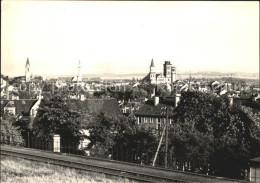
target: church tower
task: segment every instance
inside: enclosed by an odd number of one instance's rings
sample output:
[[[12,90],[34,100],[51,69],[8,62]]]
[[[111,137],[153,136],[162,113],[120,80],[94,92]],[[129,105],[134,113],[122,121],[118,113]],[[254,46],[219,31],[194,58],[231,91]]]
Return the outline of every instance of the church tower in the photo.
[[[164,66],[164,75],[166,83],[171,83],[171,78],[172,80],[171,75],[172,77],[171,70],[172,66],[170,62],[171,61],[165,61]]]
[[[26,82],[30,82],[31,77],[30,66],[29,60],[28,57],[26,62],[25,69],[25,78]]]
[[[155,67],[153,59],[151,60],[150,71],[150,80],[151,84],[156,84],[156,76]]]
[[[82,78],[81,69],[81,64],[79,59],[78,68],[78,73],[77,78],[77,82],[82,82]]]
[[[172,83],[176,81],[176,67],[173,66],[171,69],[171,75],[172,73],[171,77],[171,81]]]

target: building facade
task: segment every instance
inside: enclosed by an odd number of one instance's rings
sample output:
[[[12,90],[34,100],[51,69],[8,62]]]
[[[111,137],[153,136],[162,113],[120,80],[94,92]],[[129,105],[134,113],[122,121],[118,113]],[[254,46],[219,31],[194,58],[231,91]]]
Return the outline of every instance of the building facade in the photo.
[[[37,114],[38,109],[41,101],[41,98],[37,98],[39,99],[27,99],[9,100],[5,100],[7,99],[1,100],[1,113],[10,113],[15,116],[19,119],[26,119],[30,121],[29,127],[31,128],[35,118]]]
[[[159,84],[172,83],[176,81],[176,68],[173,66],[172,65],[170,61],[165,61],[165,63],[163,65],[163,73],[159,74],[156,73],[155,69],[155,65],[153,59],[151,61],[150,70],[149,74],[144,78],[143,77],[143,81],[150,82],[148,83],[155,84]]]
[[[250,162],[250,177],[249,177],[251,182],[260,182],[260,157],[256,157],[258,158],[251,159]]]
[[[141,106],[139,110],[134,113],[136,120],[137,126],[142,127],[145,129],[149,129],[149,128],[154,130],[154,132],[160,135],[163,129],[163,128],[167,121],[167,114],[168,116],[168,124],[172,124],[173,120],[174,120],[173,117],[172,113],[174,109],[175,108],[176,108],[180,100],[181,96],[181,95],[177,93],[175,97],[169,97],[165,98],[156,96],[149,100],[142,106]]]

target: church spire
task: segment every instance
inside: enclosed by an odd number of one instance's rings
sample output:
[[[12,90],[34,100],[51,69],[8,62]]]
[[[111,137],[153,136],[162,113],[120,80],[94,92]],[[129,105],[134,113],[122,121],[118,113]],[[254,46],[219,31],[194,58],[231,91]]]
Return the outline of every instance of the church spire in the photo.
[[[28,59],[27,57],[26,66],[31,64],[29,62],[29,57]]]
[[[25,80],[26,82],[30,82],[31,77],[31,73],[30,68],[29,58],[28,57],[26,62],[25,69]]]
[[[153,58],[152,58],[150,67],[155,67],[154,64]]]
[[[77,81],[80,82],[82,81],[81,66],[80,60],[79,59],[78,66],[78,72]]]

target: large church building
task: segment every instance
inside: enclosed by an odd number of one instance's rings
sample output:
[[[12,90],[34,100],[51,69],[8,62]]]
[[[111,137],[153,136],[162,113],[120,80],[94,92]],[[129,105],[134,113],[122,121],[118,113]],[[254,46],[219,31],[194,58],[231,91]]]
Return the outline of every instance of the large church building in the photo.
[[[155,67],[153,59],[151,60],[150,71],[147,76],[143,78],[143,81],[150,82],[148,83],[155,84],[159,84],[172,83],[176,81],[176,68],[169,62],[171,61],[165,61],[165,63],[163,65],[163,73],[157,74],[155,71]]]

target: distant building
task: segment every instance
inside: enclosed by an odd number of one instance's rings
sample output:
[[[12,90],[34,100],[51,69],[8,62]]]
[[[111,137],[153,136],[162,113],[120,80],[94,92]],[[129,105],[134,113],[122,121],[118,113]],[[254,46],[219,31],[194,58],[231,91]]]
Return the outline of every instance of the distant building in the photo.
[[[136,112],[134,114],[137,119],[137,125],[146,129],[151,128],[158,132],[159,133],[159,135],[162,130],[162,128],[166,122],[166,112],[165,108],[168,108],[168,112],[169,123],[171,124],[173,120],[172,114],[171,114],[174,108],[177,107],[178,103],[180,100],[181,95],[177,93],[175,97],[169,97],[165,98],[156,96],[150,100],[146,101],[146,103],[140,107],[140,109]]]
[[[260,182],[260,157],[252,159],[250,161],[250,181],[253,182]]]
[[[6,77],[3,77],[5,76],[1,74],[1,89],[0,87],[1,91],[1,98],[6,95],[7,86],[7,82],[8,82]]]
[[[29,59],[28,57],[26,62],[25,69],[25,80],[26,82],[30,82],[31,78],[31,74],[30,67]]]
[[[28,119],[30,122],[30,128],[35,118],[40,104],[41,98],[37,99],[30,99],[12,100],[1,100],[1,113],[5,113],[7,112],[12,114],[18,118],[19,119]]]
[[[155,67],[153,59],[151,61],[150,70],[149,74],[144,78],[143,77],[143,81],[150,82],[148,83],[155,84],[159,84],[172,83],[176,81],[176,68],[169,62],[171,61],[165,61],[164,65],[163,66],[163,73],[161,74],[157,74],[155,71]]]
[[[71,80],[72,83],[77,83],[78,84],[82,83],[82,79],[81,68],[81,64],[79,59],[78,67],[78,71],[77,76],[73,77]]]
[[[128,115],[135,112],[139,110],[140,106],[142,105],[141,102],[128,102],[126,105],[122,105],[121,110],[122,111],[124,115]]]

